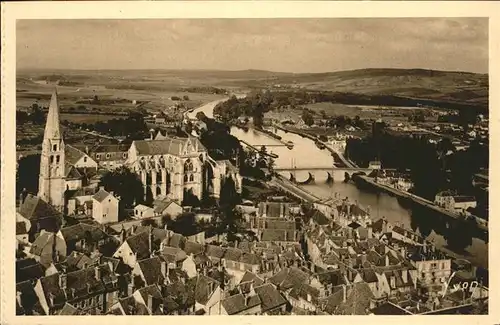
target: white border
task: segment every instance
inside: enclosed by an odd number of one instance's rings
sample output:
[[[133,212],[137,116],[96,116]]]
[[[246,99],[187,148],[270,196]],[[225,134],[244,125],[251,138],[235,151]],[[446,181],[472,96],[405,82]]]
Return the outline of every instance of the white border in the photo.
[[[15,172],[15,104],[16,50],[15,33],[16,19],[75,19],[194,18],[311,18],[344,17],[489,17],[490,59],[490,148],[500,148],[498,144],[500,113],[500,85],[499,74],[500,44],[499,40],[500,26],[500,2],[455,2],[407,1],[391,2],[341,1],[337,2],[321,1],[213,1],[158,1],[154,2],[134,1],[101,2],[97,1],[79,2],[36,2],[2,3],[2,62],[1,148],[2,152],[1,161],[1,244],[0,248],[1,260],[0,307],[1,315],[0,324],[84,324],[89,321],[106,323],[114,318],[99,316],[52,316],[37,317],[15,316],[15,283],[14,279],[15,239]],[[495,231],[500,228],[498,203],[493,199],[497,196],[497,186],[490,186],[490,228],[491,240],[489,244],[490,286],[490,314],[486,316],[425,316],[421,317],[401,316],[379,316],[368,318],[361,316],[326,316],[302,316],[283,318],[288,316],[254,316],[234,317],[214,316],[201,318],[196,316],[122,316],[117,319],[121,324],[135,324],[142,321],[159,324],[170,321],[181,321],[186,324],[196,324],[200,322],[208,324],[257,324],[263,322],[267,324],[279,324],[283,322],[312,322],[326,324],[333,322],[356,324],[376,323],[387,324],[409,324],[457,322],[467,324],[500,324],[500,303],[499,294],[498,257],[499,237]],[[498,178],[498,169],[493,162],[497,154],[496,150],[490,150],[490,183],[495,185]]]

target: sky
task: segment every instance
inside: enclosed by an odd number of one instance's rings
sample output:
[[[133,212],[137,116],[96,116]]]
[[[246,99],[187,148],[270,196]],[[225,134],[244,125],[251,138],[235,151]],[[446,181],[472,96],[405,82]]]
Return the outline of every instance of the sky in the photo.
[[[326,72],[367,68],[418,68],[488,73],[488,19],[483,18],[327,18],[323,19],[199,19],[117,20],[18,20],[17,25],[17,69],[37,68],[70,69],[184,69],[239,70],[254,69],[284,72]]]

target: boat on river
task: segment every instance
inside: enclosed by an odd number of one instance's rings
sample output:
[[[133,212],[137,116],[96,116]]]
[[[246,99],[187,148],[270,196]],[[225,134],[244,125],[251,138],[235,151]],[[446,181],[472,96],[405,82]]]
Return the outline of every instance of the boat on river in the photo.
[[[293,150],[294,145],[295,144],[291,141],[287,141],[285,144],[287,148],[291,150],[292,148]]]

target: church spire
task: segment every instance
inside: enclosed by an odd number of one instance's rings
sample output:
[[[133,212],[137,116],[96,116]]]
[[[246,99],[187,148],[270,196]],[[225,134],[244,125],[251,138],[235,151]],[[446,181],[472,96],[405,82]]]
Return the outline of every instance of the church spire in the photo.
[[[61,139],[59,114],[59,105],[58,98],[57,89],[54,89],[51,99],[49,107],[49,112],[48,112],[44,135],[44,139],[50,139],[57,140]]]

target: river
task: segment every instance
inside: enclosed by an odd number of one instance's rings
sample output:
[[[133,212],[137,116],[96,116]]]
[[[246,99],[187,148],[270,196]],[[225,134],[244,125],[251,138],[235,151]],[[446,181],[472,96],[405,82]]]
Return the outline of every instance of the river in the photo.
[[[451,236],[445,220],[418,206],[410,204],[405,204],[396,198],[374,190],[358,188],[354,183],[345,183],[336,181],[332,184],[318,184],[302,185],[302,187],[318,197],[329,198],[336,192],[341,197],[347,197],[352,201],[358,201],[364,208],[369,207],[373,218],[385,217],[391,223],[398,223],[406,228],[411,228],[431,240],[438,246],[446,246],[448,236]],[[277,130],[276,134],[282,137],[283,141],[292,141],[294,145],[293,150],[283,146],[272,146],[279,145],[279,141],[252,129],[247,131],[232,126],[230,133],[239,139],[256,146],[261,145],[268,145],[268,151],[277,154],[279,158],[275,160],[276,168],[305,167],[316,167],[333,166],[334,159],[328,150],[320,150],[313,141],[293,133]],[[470,237],[470,245],[461,253],[467,259],[486,268],[488,264],[488,246],[482,239]],[[219,100],[200,107],[193,111],[189,116],[195,116],[197,112],[203,111],[209,117],[213,117],[213,109],[217,103],[224,100]]]

